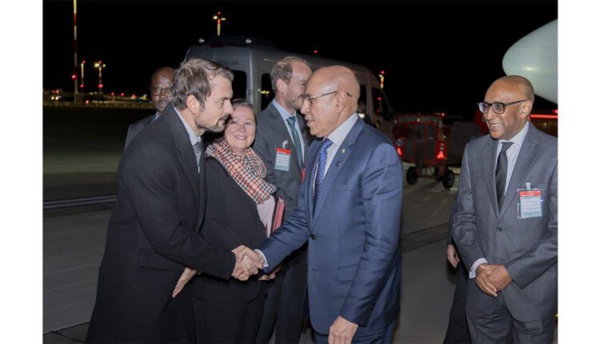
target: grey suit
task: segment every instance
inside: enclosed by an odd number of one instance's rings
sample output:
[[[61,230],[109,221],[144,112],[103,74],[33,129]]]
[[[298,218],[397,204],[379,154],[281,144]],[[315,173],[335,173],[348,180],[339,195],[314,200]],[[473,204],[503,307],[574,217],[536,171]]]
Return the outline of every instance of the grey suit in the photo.
[[[277,315],[276,342],[297,342],[301,331],[304,311],[303,309],[307,275],[306,258],[306,245],[291,255],[286,261],[284,266],[274,281],[270,282],[260,327],[257,339],[257,343],[268,342]],[[277,186],[277,194],[282,196],[285,202],[284,221],[291,215],[298,202],[298,196],[302,179],[302,167],[295,158],[297,149],[294,145],[286,124],[275,106],[272,102],[266,109],[259,113],[257,121],[257,129],[253,148],[262,159],[267,167],[267,181]],[[283,148],[284,141],[288,141],[285,148],[292,150],[290,158],[289,170],[285,171],[275,168],[277,148]],[[312,137],[308,132],[303,118],[299,113],[296,117],[305,144],[304,155],[305,159]]]
[[[465,148],[462,164],[457,203],[458,207],[454,220],[453,237],[468,271],[477,259],[484,258],[491,264],[503,264],[513,280],[496,298],[483,293],[472,278],[469,282],[467,301],[467,314],[470,321],[480,321],[480,316],[494,314],[500,309],[507,310],[513,319],[522,322],[552,320],[557,310],[557,200],[557,139],[543,133],[530,124],[508,185],[502,208],[498,210],[494,177],[496,150],[499,143],[488,135],[471,141]],[[540,189],[542,216],[529,218],[518,218],[518,208],[520,200],[517,190],[526,188],[528,182],[533,189]],[[500,325],[488,323],[491,338]]]

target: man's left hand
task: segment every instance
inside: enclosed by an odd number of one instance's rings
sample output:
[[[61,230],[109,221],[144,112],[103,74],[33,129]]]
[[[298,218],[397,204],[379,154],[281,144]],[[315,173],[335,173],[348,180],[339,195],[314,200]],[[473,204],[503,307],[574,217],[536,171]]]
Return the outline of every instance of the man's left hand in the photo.
[[[330,328],[328,339],[328,344],[350,344],[354,335],[358,328],[358,324],[353,323],[347,320],[340,316],[339,315]]]
[[[172,297],[175,298],[181,291],[188,282],[197,274],[197,270],[191,269],[193,268],[186,267],[184,271],[180,277],[172,294]]]

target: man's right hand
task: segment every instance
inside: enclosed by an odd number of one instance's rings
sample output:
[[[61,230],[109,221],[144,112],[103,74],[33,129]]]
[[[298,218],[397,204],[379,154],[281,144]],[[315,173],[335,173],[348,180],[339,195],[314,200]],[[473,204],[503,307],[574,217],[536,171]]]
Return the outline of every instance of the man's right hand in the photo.
[[[497,289],[490,280],[491,275],[493,270],[489,264],[480,264],[476,269],[476,283],[481,290],[485,293],[493,297],[497,297]]]
[[[231,251],[236,255],[236,263],[232,275],[235,278],[239,280],[244,281],[248,280],[250,276],[256,274],[263,266],[261,262],[262,260],[258,254],[244,245],[241,245]]]

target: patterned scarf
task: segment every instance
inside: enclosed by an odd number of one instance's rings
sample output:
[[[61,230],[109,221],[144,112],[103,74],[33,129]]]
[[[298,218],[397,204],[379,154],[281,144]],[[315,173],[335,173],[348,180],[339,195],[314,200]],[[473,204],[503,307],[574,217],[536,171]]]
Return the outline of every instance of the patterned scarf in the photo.
[[[245,157],[241,157],[234,152],[224,138],[219,138],[207,147],[205,155],[213,157],[218,160],[236,182],[248,195],[255,203],[259,204],[263,202],[272,194],[276,191],[276,187],[264,180],[267,173],[266,167],[261,159],[252,148],[247,148]]]

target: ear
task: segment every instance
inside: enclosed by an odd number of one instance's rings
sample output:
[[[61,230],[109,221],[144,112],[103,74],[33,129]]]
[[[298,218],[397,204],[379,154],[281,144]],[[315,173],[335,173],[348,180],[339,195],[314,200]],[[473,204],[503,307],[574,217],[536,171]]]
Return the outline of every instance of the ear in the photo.
[[[341,113],[348,103],[349,101],[347,93],[343,91],[338,91],[335,96],[336,108],[336,112]]]
[[[186,103],[186,107],[193,113],[198,113],[198,111],[200,107],[200,103],[196,97],[192,95],[188,95],[185,102]]]
[[[528,116],[529,116],[532,110],[532,108],[533,102],[528,100],[529,101],[523,102],[521,109],[520,117],[523,119],[524,119]]]
[[[277,79],[276,82],[277,91],[282,93],[287,85],[287,84],[284,80],[280,79]]]

